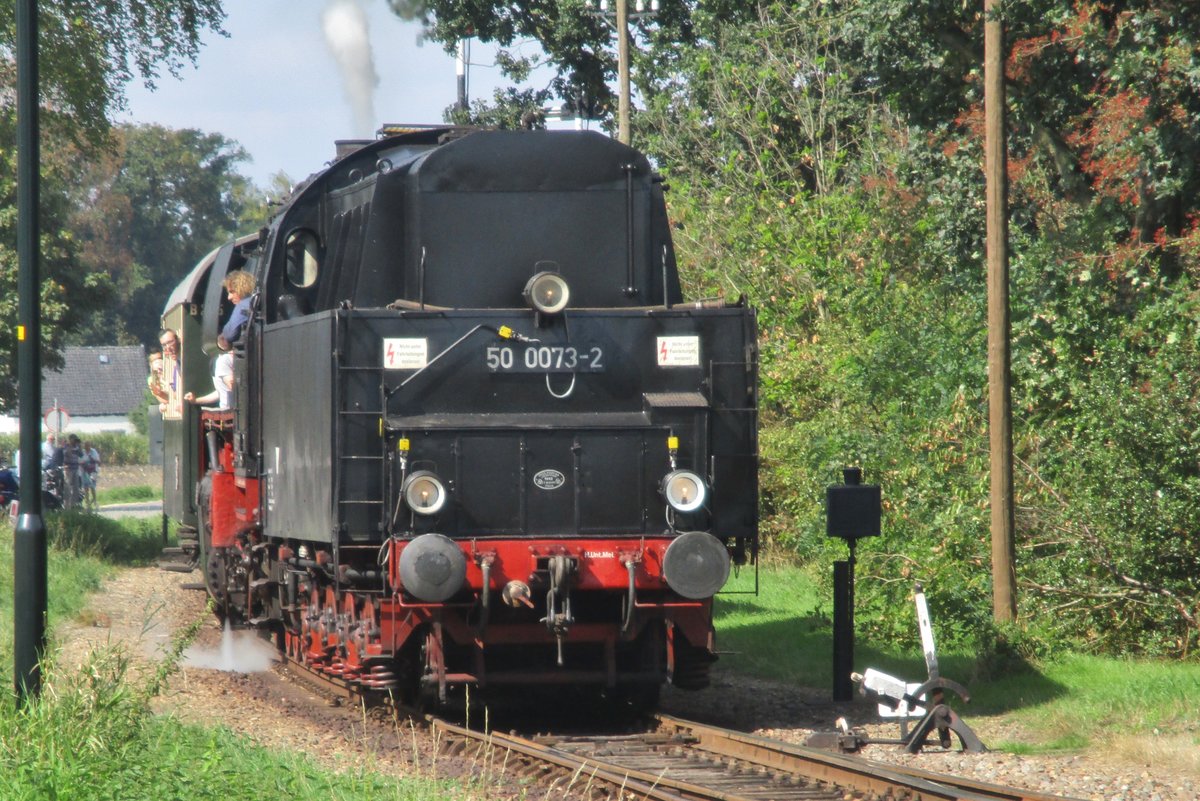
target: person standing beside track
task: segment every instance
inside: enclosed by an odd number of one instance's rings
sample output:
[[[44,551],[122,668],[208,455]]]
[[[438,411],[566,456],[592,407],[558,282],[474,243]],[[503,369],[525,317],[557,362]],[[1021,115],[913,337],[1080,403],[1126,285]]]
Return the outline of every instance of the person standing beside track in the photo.
[[[97,504],[96,491],[99,474],[99,468],[101,461],[99,453],[91,441],[85,441],[83,445],[83,459],[80,466],[80,481],[82,493],[82,502],[89,511],[95,511]]]
[[[61,467],[62,463],[62,450],[57,443],[57,435],[53,432],[49,432],[45,440],[42,445],[42,469],[46,470],[56,467]]]
[[[68,439],[68,443],[62,450],[62,457],[65,489],[64,494],[64,506],[68,509],[76,508],[79,504],[81,499],[81,482],[80,473],[84,455],[79,436],[71,434]]]

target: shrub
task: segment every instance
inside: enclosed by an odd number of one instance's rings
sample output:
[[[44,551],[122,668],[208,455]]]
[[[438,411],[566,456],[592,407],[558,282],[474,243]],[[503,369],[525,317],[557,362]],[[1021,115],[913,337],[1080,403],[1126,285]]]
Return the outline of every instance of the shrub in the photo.
[[[80,434],[82,440],[92,442],[101,455],[102,465],[140,465],[148,462],[149,446],[148,438],[144,435],[107,432],[89,434]],[[8,463],[19,447],[19,434],[0,434],[0,461]]]

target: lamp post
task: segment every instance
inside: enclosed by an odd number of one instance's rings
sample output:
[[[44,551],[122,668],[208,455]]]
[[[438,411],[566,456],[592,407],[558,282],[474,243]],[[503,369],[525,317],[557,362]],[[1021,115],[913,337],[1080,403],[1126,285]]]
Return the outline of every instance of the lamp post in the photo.
[[[39,271],[39,207],[40,187],[38,35],[37,0],[19,0],[16,7],[17,111],[18,141],[18,367],[20,414],[20,469],[21,481],[18,519],[14,532],[14,679],[18,703],[39,697],[41,690],[41,661],[44,654],[47,604],[47,542],[41,504],[40,417],[41,391]]]
[[[615,10],[609,11],[609,0],[596,0],[596,7],[593,13],[606,19],[613,17],[617,41],[619,97],[618,110],[618,140],[627,145],[631,143],[630,126],[630,63],[628,25],[628,20],[651,16],[658,12],[660,5],[659,0],[635,0],[633,13],[629,12],[627,0],[614,0]]]

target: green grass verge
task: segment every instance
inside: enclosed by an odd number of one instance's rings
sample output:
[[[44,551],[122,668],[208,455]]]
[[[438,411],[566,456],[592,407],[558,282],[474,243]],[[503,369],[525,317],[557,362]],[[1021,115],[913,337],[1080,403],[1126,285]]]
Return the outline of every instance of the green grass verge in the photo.
[[[743,568],[733,576],[715,602],[715,614],[722,664],[736,671],[767,678],[789,681],[812,687],[829,687],[831,674],[831,632],[827,603],[823,610],[812,580],[803,570],[788,565],[758,571],[758,595],[754,594],[756,577],[754,568]]]
[[[287,798],[299,801],[427,801],[487,797],[483,789],[435,779],[412,778],[398,779],[360,768],[336,772],[316,766],[306,754],[273,752],[227,730],[202,728],[151,713],[150,701],[159,691],[190,638],[177,640],[172,656],[152,675],[134,675],[127,653],[116,647],[93,651],[84,665],[74,668],[55,663],[53,641],[43,666],[43,693],[19,708],[10,694],[0,695],[0,799],[15,801],[118,799],[125,801],[221,801],[232,798]],[[80,615],[88,597],[118,565],[144,564],[153,559],[161,545],[158,521],[128,519],[117,522],[77,512],[47,515],[49,623]],[[11,527],[0,525],[0,682],[12,688],[13,552]]]
[[[162,487],[153,487],[146,485],[135,485],[133,486],[119,487],[108,489],[101,488],[97,490],[97,501],[99,505],[148,501],[158,500],[162,498]]]
[[[9,702],[0,713],[0,798],[15,801],[54,799],[127,799],[131,801],[223,801],[234,798],[334,799],[338,801],[425,801],[463,796],[461,789],[449,782],[394,778],[362,770],[335,772],[316,767],[306,755],[269,751],[228,730],[196,727],[150,713],[146,685],[130,678],[128,659],[118,650],[94,651],[89,661],[75,672],[50,667],[48,687],[41,700],[17,711]]]
[[[940,674],[967,685],[972,697],[970,705],[954,704],[966,718],[984,715],[1004,717],[1039,736],[1037,743],[988,743],[992,747],[1016,752],[1074,750],[1124,735],[1151,736],[1168,731],[1200,738],[1200,663],[1136,660],[1065,653],[1038,665],[1008,661],[1002,666],[982,663],[974,653],[939,653]],[[729,670],[827,691],[832,686],[832,647],[831,600],[818,597],[811,574],[792,566],[775,566],[759,573],[759,595],[739,595],[727,590],[753,590],[755,579],[751,569],[734,578],[716,602],[716,621],[722,666]],[[855,643],[854,670],[870,667],[916,682],[927,677],[914,611],[911,640],[893,643],[869,642],[860,632]],[[937,619],[932,621],[936,641]]]

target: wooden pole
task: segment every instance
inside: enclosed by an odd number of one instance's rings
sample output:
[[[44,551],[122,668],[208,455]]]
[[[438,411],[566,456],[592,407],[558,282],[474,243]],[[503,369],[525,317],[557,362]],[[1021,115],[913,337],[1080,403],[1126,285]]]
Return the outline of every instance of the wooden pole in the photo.
[[[990,491],[993,592],[993,615],[997,622],[1013,621],[1017,615],[1013,497],[1009,290],[1007,242],[1007,189],[1003,28],[998,13],[1002,0],[984,0],[985,22],[984,80],[985,84],[986,217],[987,225],[989,422],[990,438]]]
[[[627,145],[631,143],[630,124],[630,106],[631,98],[630,79],[630,59],[628,29],[628,0],[616,0],[616,31],[618,55],[619,91],[618,124],[618,140]]]

